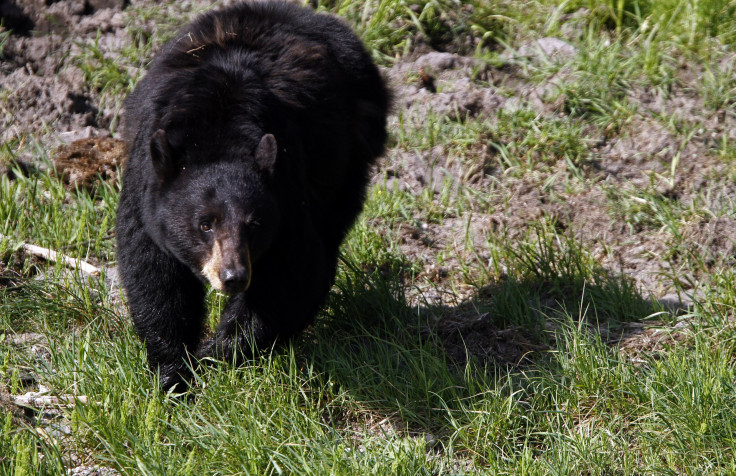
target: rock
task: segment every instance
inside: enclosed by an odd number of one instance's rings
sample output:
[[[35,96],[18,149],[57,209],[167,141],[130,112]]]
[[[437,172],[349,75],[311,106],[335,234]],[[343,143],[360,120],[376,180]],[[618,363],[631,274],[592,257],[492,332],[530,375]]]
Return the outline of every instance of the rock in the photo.
[[[455,68],[457,57],[451,53],[437,52],[430,52],[418,58],[415,63],[416,67],[428,69],[436,73],[440,72],[444,70]]]
[[[121,10],[125,7],[128,2],[127,0],[87,0],[86,3],[91,10],[95,11],[103,9],[108,9]]]
[[[118,476],[121,474],[116,470],[108,467],[94,466],[78,466],[67,471],[67,476]]]
[[[563,40],[551,37],[546,37],[522,45],[517,51],[518,55],[532,59],[553,60],[565,60],[574,57],[579,52],[575,47]]]

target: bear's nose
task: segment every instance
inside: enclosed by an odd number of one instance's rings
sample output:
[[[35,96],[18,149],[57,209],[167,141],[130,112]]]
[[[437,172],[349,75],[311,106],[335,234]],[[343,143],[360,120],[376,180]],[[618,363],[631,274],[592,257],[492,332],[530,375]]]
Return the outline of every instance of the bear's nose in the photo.
[[[236,268],[226,268],[221,270],[220,279],[223,285],[224,289],[227,293],[233,293],[242,292],[246,290],[249,284],[250,278],[249,274],[246,268],[242,267],[238,267]]]

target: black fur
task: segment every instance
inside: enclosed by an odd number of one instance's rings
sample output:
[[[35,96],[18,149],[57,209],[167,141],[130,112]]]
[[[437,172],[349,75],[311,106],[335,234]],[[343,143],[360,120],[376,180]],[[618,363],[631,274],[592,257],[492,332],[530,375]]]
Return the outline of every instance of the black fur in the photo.
[[[324,302],[334,280],[339,246],[361,210],[371,164],[384,151],[389,94],[380,75],[357,37],[339,19],[280,1],[241,4],[205,14],[183,29],[161,52],[126,103],[124,135],[130,150],[118,212],[117,230],[119,270],[137,332],[145,342],[151,369],[160,369],[162,386],[167,389],[187,379],[186,360],[188,355],[240,360],[280,339],[291,337],[310,324]],[[205,288],[202,267],[215,242],[222,240],[222,259],[213,272],[231,295],[213,339],[202,342]]]

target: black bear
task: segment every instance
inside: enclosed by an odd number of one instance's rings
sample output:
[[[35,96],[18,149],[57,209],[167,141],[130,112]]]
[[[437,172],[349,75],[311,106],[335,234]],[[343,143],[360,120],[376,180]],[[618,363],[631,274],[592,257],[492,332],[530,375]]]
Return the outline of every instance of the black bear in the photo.
[[[326,300],[335,276],[339,246],[362,208],[371,165],[384,151],[390,95],[379,72],[358,38],[340,19],[285,2],[251,2],[206,13],[181,30],[153,61],[149,71],[126,101],[122,132],[131,153],[124,171],[116,228],[120,276],[138,335],[144,340],[151,369],[159,371],[164,390],[188,381],[188,356],[241,360],[279,340],[291,337],[309,325]],[[203,341],[205,282],[230,296],[213,338]]]

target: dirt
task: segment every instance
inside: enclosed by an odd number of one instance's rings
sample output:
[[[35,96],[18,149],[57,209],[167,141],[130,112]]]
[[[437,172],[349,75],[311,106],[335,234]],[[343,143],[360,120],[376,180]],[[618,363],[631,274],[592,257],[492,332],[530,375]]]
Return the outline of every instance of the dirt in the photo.
[[[1,11],[12,10],[15,14],[9,19],[5,18],[5,27],[13,31],[3,50],[3,60],[0,67],[0,82],[2,89],[0,140],[7,141],[51,126],[56,133],[76,130],[89,125],[105,131],[105,122],[100,116],[91,93],[85,89],[83,72],[74,66],[71,51],[77,46],[75,42],[96,36],[95,23],[101,23],[108,12],[85,7],[85,1],[56,2],[47,7],[45,2],[30,0],[23,2],[3,2]],[[118,26],[123,27],[122,21]]]
[[[123,166],[127,155],[123,140],[106,137],[76,140],[70,144],[63,144],[57,149],[54,158],[54,166],[66,186],[70,188],[80,188],[93,189],[102,180],[115,186],[117,180],[117,166]]]
[[[528,330],[518,326],[509,326],[501,327],[492,321],[488,313],[479,313],[477,309],[467,302],[456,307],[445,310],[438,318],[436,326],[424,328],[425,337],[436,336],[441,342],[448,360],[462,370],[470,359],[481,366],[491,364],[503,367],[524,367],[534,362],[540,351],[551,350],[547,344]]]
[[[510,239],[519,236],[530,221],[546,219],[579,237],[588,248],[599,249],[598,259],[609,269],[632,277],[642,292],[657,297],[673,292],[674,288],[665,275],[670,265],[681,263],[666,256],[672,245],[670,235],[650,226],[632,225],[623,214],[617,217],[601,187],[591,187],[572,193],[566,192],[561,182],[551,182],[551,188],[561,200],[549,201],[549,193],[542,192],[539,180],[530,173],[520,179],[510,178],[489,164],[493,159],[493,152],[484,144],[477,148],[480,167],[475,170],[447,161],[448,151],[441,146],[424,152],[390,152],[383,170],[387,185],[414,192],[430,186],[439,191],[445,178],[478,190],[496,190],[490,196],[491,214],[473,212],[470,233],[475,243],[490,224],[508,229]],[[686,207],[693,205],[706,191],[714,203],[705,205],[718,214],[735,196],[734,186],[727,178],[729,165],[715,157],[712,151],[718,141],[736,136],[736,114],[723,109],[709,113],[701,99],[681,87],[673,90],[667,97],[644,90],[630,91],[630,97],[639,110],[619,134],[594,147],[586,171],[593,181],[627,197],[639,190],[649,190]],[[390,76],[399,85],[397,97],[406,117],[424,117],[430,109],[452,117],[452,110],[474,117],[486,117],[493,121],[500,111],[511,111],[522,105],[548,117],[559,112],[555,100],[545,101],[539,92],[548,88],[549,84],[531,84],[506,71],[484,70],[468,58],[451,59],[444,53],[431,53],[402,63],[392,69]],[[684,226],[683,238],[706,262],[722,266],[732,264],[734,255],[733,219],[724,217],[705,216]],[[439,224],[428,224],[422,231],[423,240],[406,240],[407,254],[421,256],[417,248],[441,249],[459,238],[457,225],[467,223],[460,216]],[[436,72],[434,84],[439,83],[441,92],[433,93],[420,82],[401,86],[413,73],[429,69]],[[701,124],[687,140],[657,120],[655,116],[668,116],[683,124]],[[511,88],[514,95],[496,93],[494,84],[484,85],[485,79],[502,78],[504,88]],[[569,44],[557,45],[563,56],[569,53]],[[676,172],[671,174],[671,164],[677,156]],[[564,170],[564,163],[545,177]],[[478,231],[473,225],[483,223]]]
[[[489,233],[503,230],[509,242],[523,237],[531,221],[553,221],[557,229],[575,235],[608,270],[631,277],[645,296],[659,297],[695,293],[704,272],[734,263],[736,219],[708,214],[683,225],[682,239],[694,256],[701,257],[708,269],[691,271],[677,287],[669,277],[673,268],[686,264],[687,256],[671,256],[672,235],[653,225],[632,223],[611,208],[609,196],[598,186],[568,191],[563,180],[549,180],[556,173],[566,176],[565,164],[559,164],[547,172],[511,177],[498,166],[497,151],[487,142],[470,145],[473,161],[458,160],[446,144],[426,150],[390,150],[375,172],[374,182],[418,194],[430,188],[439,194],[449,181],[455,194],[461,186],[484,193],[489,201],[482,209],[431,221],[420,215],[399,229],[399,245],[408,259],[421,267],[418,280],[410,296],[412,303],[444,306],[445,312],[435,330],[450,354],[459,354],[467,345],[475,355],[505,362],[519,362],[530,352],[540,347],[519,330],[495,328],[467,304],[477,291],[458,277],[458,269],[492,263],[486,240]],[[126,27],[132,25],[145,36],[170,25],[130,12],[135,8],[155,5],[154,0],[3,0],[0,7],[6,30],[12,30],[2,51],[0,66],[0,142],[17,143],[38,139],[69,187],[94,187],[97,180],[114,181],[125,154],[114,133],[118,109],[99,91],[89,88],[77,58],[84,45],[97,45],[107,55],[134,41]],[[711,151],[722,138],[736,139],[736,112],[724,109],[711,111],[691,87],[698,79],[698,72],[683,67],[681,81],[667,94],[633,86],[626,96],[639,110],[616,134],[602,131],[599,143],[590,146],[591,158],[582,166],[592,182],[629,197],[644,188],[689,207],[708,189],[712,211],[734,199],[736,187],[725,179],[728,165],[716,159]],[[395,111],[390,127],[397,128],[400,113],[404,120],[422,124],[430,110],[458,122],[470,119],[498,121],[499,112],[530,108],[544,117],[553,117],[564,112],[566,98],[558,93],[569,74],[564,68],[548,79],[532,81],[520,65],[564,61],[577,53],[568,40],[581,34],[583,11],[572,15],[560,38],[544,38],[518,46],[516,53],[505,53],[506,64],[495,66],[466,55],[466,47],[437,52],[423,45],[384,71],[395,92]],[[195,0],[161,8],[175,9],[181,18],[207,6],[206,0]],[[684,141],[676,129],[702,123]],[[126,66],[125,72],[134,78],[142,73],[142,68]],[[680,157],[674,177],[669,170],[673,157]],[[671,126],[655,117],[672,117]],[[32,162],[31,156],[21,155],[17,160]],[[542,192],[546,180],[551,191]]]

